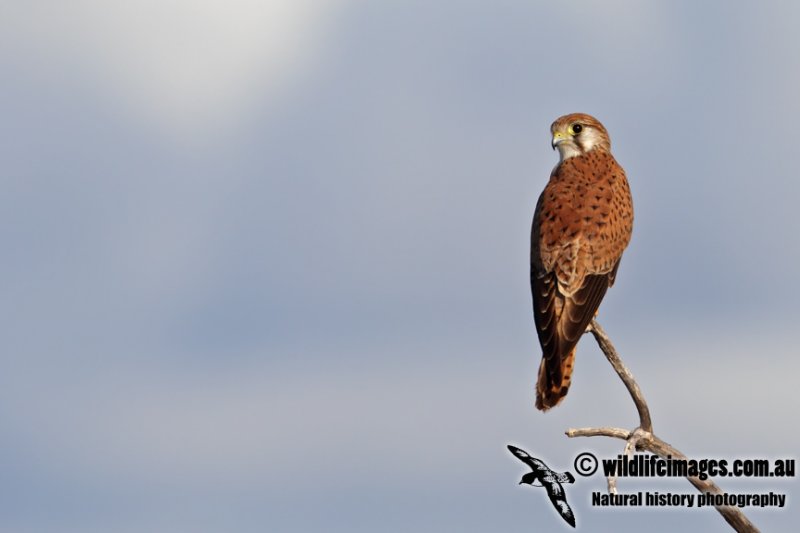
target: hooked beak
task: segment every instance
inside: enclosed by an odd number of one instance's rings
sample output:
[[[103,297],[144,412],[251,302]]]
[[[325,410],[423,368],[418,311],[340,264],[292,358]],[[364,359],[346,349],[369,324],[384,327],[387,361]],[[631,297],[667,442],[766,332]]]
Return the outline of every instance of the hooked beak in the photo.
[[[566,136],[564,133],[560,132],[555,132],[552,137],[551,145],[554,150],[558,145],[566,140]]]

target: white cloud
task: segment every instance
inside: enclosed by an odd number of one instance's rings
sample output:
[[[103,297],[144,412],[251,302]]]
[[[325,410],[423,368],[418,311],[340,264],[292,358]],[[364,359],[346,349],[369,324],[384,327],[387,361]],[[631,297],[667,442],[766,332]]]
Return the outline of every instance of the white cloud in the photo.
[[[274,97],[287,88],[295,77],[309,66],[338,2],[315,2],[311,0],[142,0],[137,2],[79,0],[65,3],[26,2],[5,8],[0,26],[7,49],[28,69],[41,69],[61,85],[68,79],[80,86],[86,83],[74,78],[88,77],[90,83],[98,83],[102,93],[112,92],[109,101],[117,100],[136,114],[158,122],[159,126],[182,134],[224,127],[226,120],[237,116],[259,99]]]

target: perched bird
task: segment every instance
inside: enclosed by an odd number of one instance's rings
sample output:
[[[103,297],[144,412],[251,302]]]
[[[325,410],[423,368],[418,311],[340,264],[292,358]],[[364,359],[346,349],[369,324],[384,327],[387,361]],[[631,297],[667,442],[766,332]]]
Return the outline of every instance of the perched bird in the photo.
[[[595,315],[607,289],[614,283],[621,256],[631,238],[633,218],[632,200],[625,172],[611,154],[609,136],[604,126],[592,116],[578,113],[560,117],[551,125],[552,147],[559,150],[560,159],[538,201],[532,223],[530,271],[534,318],[540,344],[543,352],[536,388],[536,408],[545,411],[557,405],[567,393],[570,385],[577,343]]]
[[[575,480],[571,473],[557,473],[553,471],[542,461],[529,455],[527,452],[508,444],[508,449],[518,458],[528,465],[533,471],[522,476],[522,478],[519,484],[528,484],[534,486],[544,486],[553,505],[566,522],[575,528],[575,519],[574,514],[566,500],[565,492],[561,483],[573,483]],[[534,485],[538,481],[541,485]]]

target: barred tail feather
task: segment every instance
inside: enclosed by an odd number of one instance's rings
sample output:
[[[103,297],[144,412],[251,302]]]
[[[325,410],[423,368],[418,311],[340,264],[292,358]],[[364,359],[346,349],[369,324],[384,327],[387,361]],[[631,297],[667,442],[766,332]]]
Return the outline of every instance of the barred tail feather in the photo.
[[[537,409],[545,411],[557,405],[566,395],[569,389],[571,382],[571,375],[573,370],[576,347],[575,346],[564,356],[560,358],[556,357],[550,359],[542,358],[539,370],[536,388],[536,405]],[[559,364],[559,368],[554,366]]]

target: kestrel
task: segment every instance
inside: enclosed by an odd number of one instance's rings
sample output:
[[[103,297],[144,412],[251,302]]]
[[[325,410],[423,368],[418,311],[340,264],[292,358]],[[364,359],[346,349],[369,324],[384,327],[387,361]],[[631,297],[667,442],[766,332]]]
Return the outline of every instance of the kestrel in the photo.
[[[589,115],[577,113],[560,117],[551,125],[552,147],[559,150],[560,159],[538,201],[533,219],[531,242],[531,282],[534,318],[543,355],[538,374],[536,407],[544,411],[557,405],[568,392],[577,344],[595,314],[609,286],[613,285],[622,254],[631,238],[633,217],[632,200],[625,172],[610,153],[610,141],[607,131],[599,121]]]

